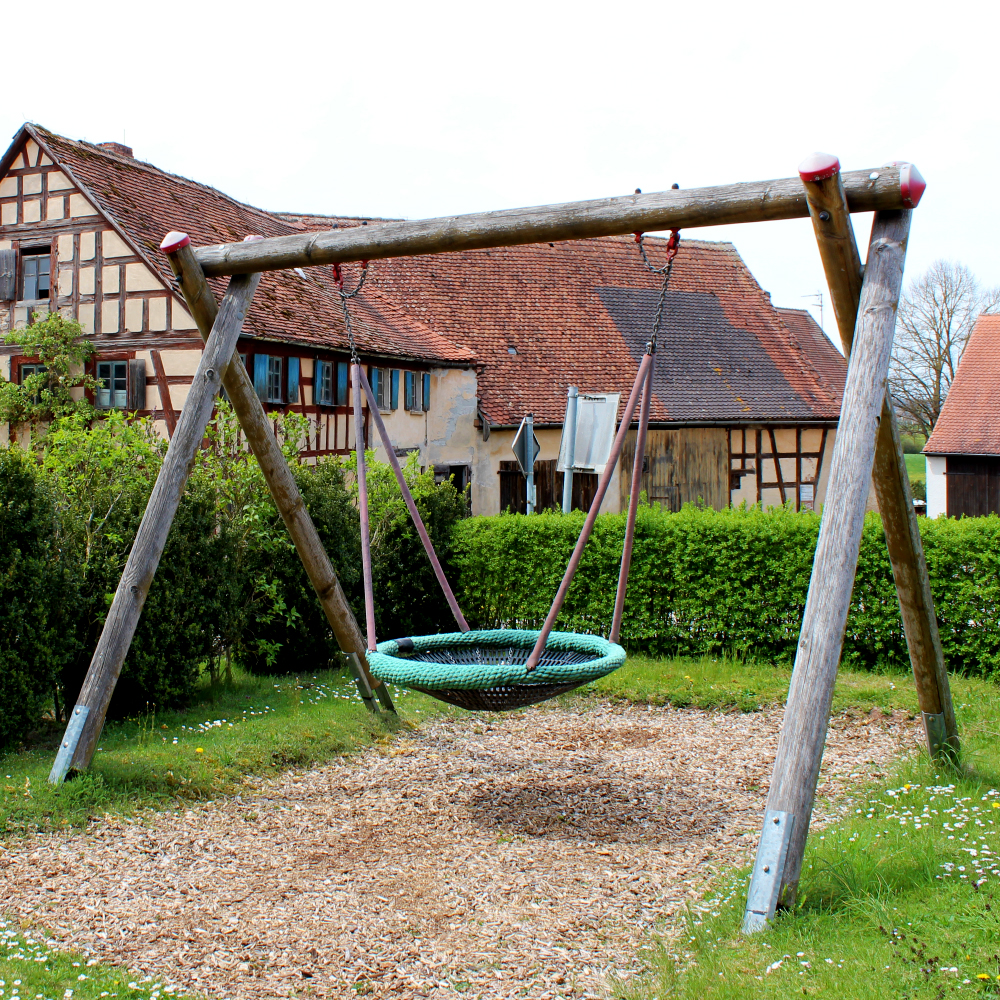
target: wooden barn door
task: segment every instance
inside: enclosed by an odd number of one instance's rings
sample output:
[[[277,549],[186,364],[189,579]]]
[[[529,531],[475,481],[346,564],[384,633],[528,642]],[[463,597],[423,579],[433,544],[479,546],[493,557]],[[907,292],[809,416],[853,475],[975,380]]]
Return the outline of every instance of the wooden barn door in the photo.
[[[536,461],[535,472],[536,498],[536,511],[548,509],[561,509],[564,475],[556,470],[557,460]],[[501,461],[499,470],[500,490],[500,512],[511,510],[516,513],[526,513],[526,481],[515,461]],[[573,485],[573,509],[588,510],[595,496],[598,482],[598,475],[586,473],[575,473]]]
[[[1000,458],[972,456],[948,456],[946,473],[947,493],[947,516],[985,516],[991,513],[1000,513]]]
[[[728,434],[725,428],[685,428],[674,430],[649,430],[641,487],[646,493],[650,503],[658,503],[667,510],[678,511],[684,503],[701,501],[715,509],[722,509],[729,504],[730,465]],[[621,461],[621,496],[623,509],[627,505],[635,447],[635,434],[633,430],[626,440]]]

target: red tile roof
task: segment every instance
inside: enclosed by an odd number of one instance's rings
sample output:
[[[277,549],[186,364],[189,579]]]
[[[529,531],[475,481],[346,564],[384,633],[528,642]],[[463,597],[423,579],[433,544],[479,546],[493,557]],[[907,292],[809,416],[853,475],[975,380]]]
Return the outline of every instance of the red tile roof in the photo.
[[[799,345],[808,356],[818,375],[841,403],[846,379],[847,361],[808,310],[782,307],[777,307],[777,312]]]
[[[377,265],[372,281],[427,326],[475,350],[480,360],[479,389],[482,409],[493,425],[510,426],[531,410],[539,423],[562,423],[568,383],[587,391],[628,391],[649,334],[661,280],[644,268],[632,237],[615,237],[398,259]],[[683,240],[671,281],[657,361],[652,417],[656,422],[824,422],[838,419],[841,385],[824,377],[813,361],[814,345],[805,350],[782,321],[731,244]],[[662,253],[663,240],[649,239],[653,259]]]
[[[615,237],[377,261],[368,285],[353,307],[359,343],[368,354],[477,366],[481,409],[493,425],[510,426],[531,410],[541,424],[562,422],[567,383],[588,391],[628,391],[649,334],[661,280],[644,268],[632,237]],[[731,244],[684,239],[668,293],[654,383],[653,420],[662,423],[834,422],[838,418],[843,379],[831,346],[797,316],[780,317]],[[187,231],[196,245],[238,240],[250,232],[267,236],[384,221],[263,211],[241,203],[216,190],[89,143],[70,141],[35,125],[25,127],[122,228],[168,281],[170,272],[157,246],[166,228]],[[347,343],[329,269],[313,268],[306,280],[289,271],[265,274],[246,328],[265,338],[344,349]],[[662,240],[649,238],[652,257],[662,254]]]
[[[125,232],[150,263],[169,283],[173,278],[159,244],[167,229],[186,231],[195,245],[240,240],[249,233],[275,237],[305,228],[291,218],[287,220],[239,202],[217,190],[91,143],[66,139],[34,124],[24,129],[60,164]],[[312,268],[305,280],[293,271],[270,272],[263,277],[244,329],[246,333],[268,339],[346,351],[347,341],[341,309],[329,268]],[[472,362],[474,354],[432,331],[372,287],[352,301],[352,319],[358,343],[363,353],[384,357],[459,364]],[[216,292],[223,291],[225,279],[213,281]]]
[[[982,315],[978,319],[964,353],[935,427],[923,450],[929,454],[1000,455],[1000,315]]]

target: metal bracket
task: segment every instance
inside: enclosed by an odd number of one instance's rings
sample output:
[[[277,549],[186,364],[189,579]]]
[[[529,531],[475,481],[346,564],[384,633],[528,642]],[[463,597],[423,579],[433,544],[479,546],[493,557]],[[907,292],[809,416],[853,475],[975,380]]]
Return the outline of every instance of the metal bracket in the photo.
[[[930,755],[933,760],[948,756],[952,750],[948,741],[948,737],[944,713],[934,714],[923,712],[922,717]]]
[[[768,810],[765,815],[764,823],[748,894],[742,930],[746,934],[755,933],[765,929],[774,916],[778,902],[788,849],[795,818],[793,813],[776,810]]]
[[[69,770],[87,718],[91,709],[88,706],[77,705],[72,713],[48,780],[50,784],[61,784]]]

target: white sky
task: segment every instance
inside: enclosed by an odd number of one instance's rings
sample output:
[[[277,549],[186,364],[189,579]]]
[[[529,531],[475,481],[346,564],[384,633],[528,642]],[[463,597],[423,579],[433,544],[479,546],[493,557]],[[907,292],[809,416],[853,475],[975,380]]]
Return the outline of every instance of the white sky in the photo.
[[[34,4],[14,4],[4,13],[4,35],[22,40],[6,66],[7,98],[0,103],[0,135],[12,135],[25,119],[87,141],[126,141],[141,158],[267,209],[417,218],[664,189],[793,176],[802,157],[817,149],[838,154],[845,169],[871,168],[893,159],[913,160],[929,184],[914,220],[907,274],[913,278],[938,256],[963,261],[987,284],[1000,284],[996,239],[1000,210],[990,177],[1000,164],[1000,129],[996,81],[998,8],[985,2],[722,2],[714,3],[472,2],[226,2],[175,0],[167,4],[53,0],[42,19]],[[805,220],[691,231],[702,238],[732,240],[777,305],[802,307],[825,286],[809,223]],[[863,255],[871,218],[855,218]],[[835,333],[829,308],[824,326]]]

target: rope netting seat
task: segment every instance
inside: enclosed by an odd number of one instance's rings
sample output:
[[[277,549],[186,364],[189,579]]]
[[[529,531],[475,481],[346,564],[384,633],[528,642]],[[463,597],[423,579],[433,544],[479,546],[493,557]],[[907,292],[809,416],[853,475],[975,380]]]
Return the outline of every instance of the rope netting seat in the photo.
[[[382,681],[429,694],[438,699],[473,711],[502,711],[535,704],[571,690],[618,669],[627,655],[622,647],[599,636],[552,631],[535,669],[529,670],[527,662],[539,636],[539,631],[501,629],[446,633],[385,641],[367,656],[372,673]]]

